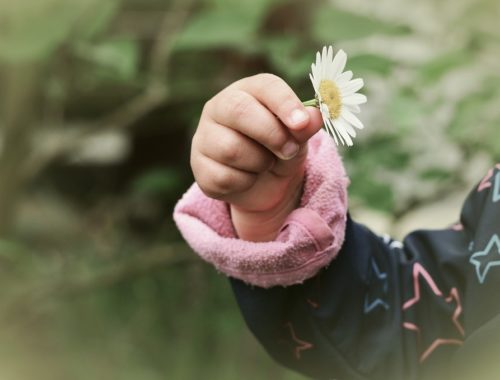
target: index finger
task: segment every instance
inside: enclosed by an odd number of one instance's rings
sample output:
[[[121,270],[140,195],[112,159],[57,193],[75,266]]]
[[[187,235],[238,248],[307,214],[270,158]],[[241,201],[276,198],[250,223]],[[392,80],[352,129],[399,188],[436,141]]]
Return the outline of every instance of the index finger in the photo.
[[[252,77],[245,78],[235,83],[238,88],[250,94],[265,106],[282,121],[283,124],[289,128],[291,133],[295,130],[300,130],[308,125],[311,117],[300,100],[295,93],[283,79],[273,74],[259,74]]]

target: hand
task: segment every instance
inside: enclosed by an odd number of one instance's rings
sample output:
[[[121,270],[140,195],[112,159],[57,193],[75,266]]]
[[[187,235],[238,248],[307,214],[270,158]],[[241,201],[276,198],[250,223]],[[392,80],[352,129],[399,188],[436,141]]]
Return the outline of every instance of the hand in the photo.
[[[192,142],[191,165],[197,183],[207,196],[230,203],[233,223],[240,238],[255,241],[265,241],[274,239],[288,214],[297,207],[301,195],[305,160],[307,152],[307,142],[322,126],[321,116],[317,108],[305,108],[293,91],[281,78],[270,74],[261,74],[242,79],[227,87],[206,103]]]

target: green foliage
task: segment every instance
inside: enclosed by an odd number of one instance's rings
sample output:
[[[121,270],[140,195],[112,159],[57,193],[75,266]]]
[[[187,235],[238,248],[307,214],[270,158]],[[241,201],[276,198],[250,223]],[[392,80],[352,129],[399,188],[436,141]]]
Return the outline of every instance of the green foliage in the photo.
[[[499,81],[498,78],[492,78],[482,90],[466,98],[458,105],[456,113],[450,129],[450,135],[460,143],[473,149],[481,149],[490,153],[495,160],[500,159],[500,119],[500,109],[498,106],[500,99]]]
[[[199,49],[206,50],[214,48],[231,48],[239,50],[251,49],[256,38],[262,19],[265,15],[266,8],[274,1],[270,0],[250,1],[214,1],[211,7],[197,14],[183,30],[178,36],[176,45],[177,49]]]
[[[97,0],[46,0],[42,1],[34,0],[27,0],[20,2],[0,2],[0,16],[2,20],[0,38],[0,60],[9,62],[45,60],[72,35],[78,36],[80,29],[83,36],[90,36],[102,29],[116,9],[117,1],[104,2]]]
[[[323,6],[316,10],[312,25],[312,32],[315,38],[322,42],[329,44],[341,40],[355,39],[370,36],[376,34],[403,34],[409,31],[407,27],[398,26],[378,20],[338,9],[330,6]]]
[[[394,196],[391,184],[383,180],[381,174],[384,171],[395,171],[404,169],[408,165],[410,158],[410,154],[401,147],[397,147],[395,143],[398,139],[397,135],[388,136],[373,136],[369,143],[358,145],[358,149],[354,150],[350,150],[343,153],[345,160],[349,163],[356,163],[348,167],[351,180],[351,184],[349,188],[350,196],[351,197],[371,208],[390,213],[394,212]]]
[[[139,56],[139,47],[135,40],[124,38],[109,40],[98,43],[81,43],[75,47],[76,54],[83,59],[95,65],[95,69],[100,71],[103,76],[117,80],[124,81],[130,81],[135,78],[138,72]]]
[[[460,51],[451,52],[438,57],[428,62],[421,67],[419,71],[422,78],[424,80],[427,82],[433,82],[437,80],[447,73],[455,69],[468,64],[472,61],[471,54],[464,50],[458,50]]]
[[[382,75],[386,76],[390,74],[397,63],[393,60],[389,58],[385,57],[381,55],[371,54],[362,54],[349,57],[347,68],[352,71],[357,75],[361,75],[365,73],[373,73]]]
[[[291,80],[299,80],[304,78],[304,73],[310,72],[311,60],[311,56],[301,48],[301,42],[297,36],[289,35],[291,36],[272,36],[262,41],[265,53],[274,68]]]
[[[132,193],[142,196],[157,197],[165,197],[169,199],[182,191],[179,184],[183,183],[181,174],[177,168],[166,168],[164,169],[155,169],[145,173],[134,181],[132,185]]]
[[[422,116],[426,114],[428,110],[424,106],[424,105],[416,95],[407,89],[403,89],[388,105],[387,114],[391,121],[391,125],[394,132],[401,135],[406,132],[413,130],[420,127],[419,123],[422,119]]]
[[[247,15],[244,10],[236,11],[225,9],[206,11],[197,17],[179,36],[177,42],[178,49],[197,48],[208,49],[216,47],[228,47],[239,48],[243,47],[251,42],[254,36],[258,26],[257,22],[258,18],[253,15]]]

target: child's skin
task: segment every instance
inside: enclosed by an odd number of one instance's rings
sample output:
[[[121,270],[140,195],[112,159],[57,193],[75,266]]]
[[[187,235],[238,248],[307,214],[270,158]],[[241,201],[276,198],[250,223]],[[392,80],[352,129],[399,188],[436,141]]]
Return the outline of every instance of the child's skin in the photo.
[[[229,203],[233,223],[239,238],[250,241],[269,241],[274,239],[288,214],[297,207],[301,194],[308,140],[321,128],[323,123],[319,110],[311,107],[304,107],[298,97],[283,79],[271,74],[261,74],[242,79],[228,86],[206,103],[192,142],[191,165],[197,184],[207,196]]]

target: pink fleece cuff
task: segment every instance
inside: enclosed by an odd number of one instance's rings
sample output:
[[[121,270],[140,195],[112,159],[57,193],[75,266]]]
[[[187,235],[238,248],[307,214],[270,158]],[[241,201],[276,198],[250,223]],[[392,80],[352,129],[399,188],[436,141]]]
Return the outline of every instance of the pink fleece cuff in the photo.
[[[224,202],[208,198],[195,183],[175,206],[174,219],[184,238],[197,254],[227,275],[260,287],[285,286],[300,283],[313,276],[336,256],[344,241],[347,206],[347,189],[348,181],[341,160],[331,139],[323,130],[310,140],[306,167],[304,190],[299,207],[289,215],[275,240],[270,242],[251,242],[238,239],[231,221],[228,205]]]

